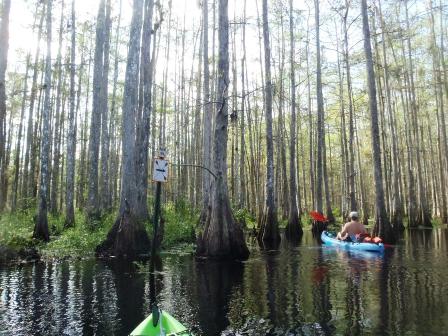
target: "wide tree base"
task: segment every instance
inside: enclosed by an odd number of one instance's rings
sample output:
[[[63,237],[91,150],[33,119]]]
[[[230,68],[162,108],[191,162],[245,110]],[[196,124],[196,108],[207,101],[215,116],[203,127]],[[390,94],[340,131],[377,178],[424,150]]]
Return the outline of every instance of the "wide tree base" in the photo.
[[[285,235],[288,240],[293,241],[297,241],[301,238],[303,234],[303,230],[301,224],[301,220],[296,211],[292,211],[289,216],[288,221],[288,223],[285,230]]]
[[[393,229],[396,233],[400,233],[404,231],[405,229],[405,225],[404,227],[403,221],[401,216],[396,216],[392,215],[391,224],[393,228]]]
[[[220,260],[246,260],[250,254],[246,244],[243,231],[240,224],[236,222],[231,210],[229,200],[223,195],[212,200],[212,204],[208,208],[207,214],[204,223],[203,231],[198,235],[197,242],[196,257]]]
[[[329,224],[333,224],[337,221],[336,220],[333,213],[331,208],[327,208],[327,219]]]
[[[387,217],[376,216],[375,220],[375,224],[373,229],[372,236],[376,236],[381,238],[382,239],[384,243],[392,244],[396,242],[396,236],[394,231]]]
[[[327,229],[327,222],[313,221],[312,226],[312,232],[314,236],[316,236],[320,237],[320,234]]]
[[[47,242],[49,241],[49,235],[48,220],[46,211],[45,206],[40,205],[39,207],[39,211],[35,218],[35,225],[33,233],[33,238]]]
[[[129,210],[125,210],[121,216],[117,219],[107,236],[105,241],[100,244],[96,247],[96,256],[105,258],[112,257],[131,259],[135,259],[147,256],[149,255],[151,244],[150,240],[144,227]]]
[[[260,229],[258,235],[258,241],[261,248],[268,249],[277,249],[280,244],[281,239],[278,226],[278,222],[276,214],[274,210],[268,207],[265,207],[263,214],[260,219],[259,225]]]

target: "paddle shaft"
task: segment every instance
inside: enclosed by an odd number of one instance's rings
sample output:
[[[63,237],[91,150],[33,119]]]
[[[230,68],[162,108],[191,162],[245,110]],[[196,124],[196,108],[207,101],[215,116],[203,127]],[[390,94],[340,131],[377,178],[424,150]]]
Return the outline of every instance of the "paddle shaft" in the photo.
[[[153,223],[154,227],[153,234],[153,239],[151,251],[151,258],[153,259],[156,252],[156,245],[158,226],[160,217],[161,207],[161,182],[157,182],[156,185],[156,192],[155,203],[154,212]]]
[[[150,304],[152,308],[153,314],[158,311],[156,294],[155,277],[154,270],[155,272],[155,263],[157,239],[157,234],[160,215],[161,207],[161,182],[156,182],[156,193],[154,210],[153,225],[153,237],[151,249],[150,272]],[[157,323],[158,319],[154,319],[153,323]]]

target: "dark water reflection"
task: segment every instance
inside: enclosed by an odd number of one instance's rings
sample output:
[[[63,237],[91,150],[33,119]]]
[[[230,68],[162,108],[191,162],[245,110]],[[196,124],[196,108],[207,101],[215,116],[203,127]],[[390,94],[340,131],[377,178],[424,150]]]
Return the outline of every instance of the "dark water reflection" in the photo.
[[[158,264],[155,282],[151,284],[148,266],[117,262],[107,263],[94,260],[55,262],[6,268],[0,269],[0,335],[127,335],[150,311],[151,288],[155,287],[160,305],[194,330],[197,335],[231,335],[236,334],[265,335],[446,335],[448,328],[448,229],[408,231],[398,247],[383,256],[367,253],[353,253],[322,247],[306,231],[301,243],[293,245],[283,241],[279,251],[263,252],[253,251],[250,259],[244,263],[195,262],[190,255],[166,254]]]

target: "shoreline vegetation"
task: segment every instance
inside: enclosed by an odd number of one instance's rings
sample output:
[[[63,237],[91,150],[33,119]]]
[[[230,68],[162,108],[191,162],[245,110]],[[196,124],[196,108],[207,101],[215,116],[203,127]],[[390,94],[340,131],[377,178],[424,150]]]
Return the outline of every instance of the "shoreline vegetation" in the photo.
[[[84,214],[79,210],[75,212],[76,226],[64,230],[64,215],[49,215],[48,219],[50,231],[50,241],[46,243],[33,238],[34,220],[36,209],[32,207],[25,210],[13,212],[6,212],[0,215],[0,264],[17,264],[33,262],[41,260],[52,261],[57,260],[95,258],[95,249],[105,238],[116,218],[116,212],[112,211],[102,216],[97,222],[93,229],[88,223]],[[163,239],[161,248],[162,253],[173,251],[177,253],[193,253],[196,247],[197,225],[200,213],[183,201],[175,203],[169,202],[163,206]],[[236,220],[242,224],[247,238],[255,236],[257,224],[255,218],[245,209],[235,211]],[[312,230],[312,221],[305,213],[301,218],[304,230]],[[153,229],[151,222],[144,222],[146,232],[150,233]],[[288,220],[281,220],[279,224],[280,229],[285,229]],[[433,228],[444,226],[439,221],[433,220]],[[342,218],[336,211],[336,223],[342,223]],[[333,230],[338,230],[338,224],[332,224],[329,228]],[[369,222],[368,229],[372,230],[374,222]]]
[[[33,238],[34,220],[36,213],[36,208],[32,207],[25,210],[13,212],[6,212],[0,215],[0,264],[10,264],[43,260],[56,260],[95,257],[95,248],[103,241],[116,219],[116,211],[112,211],[102,216],[92,225],[81,210],[75,211],[76,226],[69,228],[64,228],[64,215],[48,215],[48,222],[51,240],[47,243]],[[163,233],[162,250],[168,250],[174,247],[182,247],[188,250],[192,250],[192,245],[195,241],[194,231],[199,216],[198,212],[182,202],[168,203],[163,207],[163,216],[164,226]],[[150,233],[153,229],[151,224],[148,220],[144,224],[146,232]]]

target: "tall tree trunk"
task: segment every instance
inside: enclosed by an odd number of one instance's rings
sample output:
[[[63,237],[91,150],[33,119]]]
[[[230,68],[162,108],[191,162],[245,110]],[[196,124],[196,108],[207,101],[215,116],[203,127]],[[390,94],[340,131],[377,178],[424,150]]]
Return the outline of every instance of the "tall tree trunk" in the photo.
[[[382,174],[381,159],[381,154],[378,119],[378,114],[376,96],[375,73],[374,74],[372,51],[370,41],[370,32],[367,11],[367,5],[366,0],[362,0],[362,12],[364,45],[364,49],[366,60],[366,66],[368,81],[369,106],[371,121],[372,146],[374,165],[375,199],[376,212],[375,217],[375,223],[373,231],[373,235],[381,237],[386,242],[394,242],[395,237],[386,212]]]
[[[335,219],[332,211],[331,202],[331,192],[329,184],[329,179],[328,175],[327,162],[326,148],[327,148],[325,137],[325,124],[324,122],[322,126],[323,128],[322,157],[323,179],[325,190],[325,198],[326,210],[327,218],[329,223],[334,223]],[[325,117],[323,116],[322,120],[325,120]],[[331,157],[331,153],[330,151],[330,155]]]
[[[435,24],[432,1],[430,0],[430,12],[431,34],[431,40],[430,47],[432,52],[433,68],[433,75],[434,89],[436,97],[436,107],[438,131],[438,151],[440,175],[440,195],[441,199],[440,216],[442,223],[447,223],[448,221],[447,194],[446,196],[446,175],[444,172],[444,158],[446,163],[448,163],[448,151],[446,139],[445,110],[444,112],[444,101],[442,85],[442,77],[441,75],[442,71],[439,57],[439,53],[443,58],[443,38],[441,42],[442,47],[439,52],[436,40],[435,29]],[[443,37],[443,29],[441,34]],[[440,15],[443,15],[441,11]]]
[[[431,220],[431,216],[427,202],[426,195],[426,191],[422,174],[423,172],[421,155],[420,151],[421,145],[419,134],[418,115],[418,106],[416,99],[414,80],[414,73],[413,60],[411,54],[411,50],[410,36],[408,36],[407,40],[409,64],[409,73],[411,89],[411,101],[412,121],[415,145],[414,144],[417,167],[417,174],[418,196],[419,201],[418,204],[418,224],[429,227],[432,226]],[[406,22],[408,34],[410,33],[410,27],[408,15],[408,5],[407,7],[408,0],[406,0],[405,4]]]
[[[289,199],[287,169],[286,156],[285,131],[286,127],[284,113],[284,103],[285,99],[283,75],[284,74],[285,60],[285,41],[283,25],[283,13],[280,16],[280,35],[279,52],[280,56],[279,69],[279,90],[278,94],[279,98],[278,103],[278,128],[279,144],[280,148],[278,157],[280,161],[278,173],[281,183],[276,184],[281,187],[281,189],[279,195],[281,209],[282,219],[288,219],[289,215]]]
[[[53,163],[51,177],[51,185],[49,205],[49,209],[52,214],[57,214],[57,203],[59,182],[60,150],[60,142],[59,140],[62,130],[59,126],[62,120],[61,113],[61,105],[63,104],[62,91],[62,85],[65,84],[65,74],[62,73],[62,43],[64,24],[64,0],[61,3],[61,13],[59,29],[59,35],[58,50],[56,64],[57,87],[56,92],[56,104],[54,132],[53,147]]]
[[[325,143],[324,122],[324,106],[322,90],[321,65],[320,34],[320,26],[319,1],[315,0],[315,11],[316,33],[316,79],[317,101],[317,161],[316,166],[317,174],[316,197],[316,210],[321,213],[323,212],[323,194],[322,190],[324,182],[324,168],[324,160],[323,155]],[[326,226],[324,222],[313,221],[313,233],[319,233],[324,230]]]
[[[24,80],[23,94],[22,99],[21,114],[17,142],[15,153],[14,162],[14,180],[12,188],[11,211],[15,211],[17,208],[17,203],[19,195],[18,196],[19,190],[19,182],[20,162],[21,154],[22,138],[24,117],[26,104],[26,100],[28,87],[28,76],[30,67],[31,57],[28,53],[26,64],[27,62]]]
[[[272,114],[272,93],[271,70],[271,59],[269,35],[268,15],[267,0],[263,0],[262,5],[263,29],[265,72],[265,112],[266,134],[266,156],[267,160],[266,167],[266,193],[265,206],[260,223],[259,241],[267,248],[277,248],[280,242],[280,238],[275,200],[274,169],[273,133],[272,129],[273,125]]]
[[[242,43],[243,52],[241,60],[241,87],[242,85],[241,94],[241,106],[240,129],[241,127],[240,136],[240,170],[239,174],[240,180],[240,190],[238,202],[239,208],[243,209],[247,204],[246,175],[246,155],[245,132],[245,104],[246,98],[245,81],[246,49],[246,0],[244,0],[243,9]]]
[[[45,4],[41,7],[43,7],[39,25],[37,40],[37,45],[34,59],[33,72],[33,77],[30,96],[27,130],[26,137],[25,158],[23,171],[22,188],[22,198],[25,200],[22,205],[24,207],[29,205],[27,198],[32,196],[31,190],[33,187],[34,179],[33,174],[34,174],[32,157],[33,143],[33,123],[36,94],[38,89],[37,82],[39,70],[38,68],[40,56],[40,44],[43,28],[43,24],[45,16]],[[36,13],[37,15],[37,8]]]
[[[28,183],[27,188],[28,188],[29,200],[31,200],[37,196],[37,192],[39,175],[39,166],[37,158],[39,157],[39,153],[41,148],[39,135],[41,135],[42,123],[42,117],[44,106],[44,100],[43,96],[45,92],[45,71],[42,71],[41,74],[39,95],[36,112],[36,120],[34,123],[34,129],[32,126],[32,133],[31,138],[32,140],[30,152],[30,177],[27,182]],[[45,68],[45,61],[43,58],[42,63]],[[51,131],[49,128],[49,135],[51,138]],[[50,151],[48,159],[50,160]],[[49,175],[47,180],[49,183]],[[49,139],[50,143],[51,145],[51,139]]]
[[[102,72],[101,97],[101,167],[99,188],[100,190],[100,206],[102,212],[108,212],[111,208],[111,197],[109,181],[110,134],[109,129],[108,86],[109,82],[108,79],[110,59],[109,60],[110,46],[111,16],[111,0],[107,0],[105,12],[104,33],[103,67]]]
[[[391,224],[395,230],[402,231],[404,228],[402,217],[404,216],[401,196],[399,190],[399,181],[400,177],[399,170],[399,162],[398,164],[399,157],[396,130],[395,131],[394,113],[392,106],[391,91],[389,81],[389,66],[386,51],[386,44],[385,29],[382,11],[381,2],[379,2],[379,9],[381,28],[381,35],[383,42],[382,54],[384,63],[383,72],[385,83],[386,99],[389,118],[389,124],[392,141],[392,150],[393,154],[392,163],[392,179],[393,177],[392,193],[391,220]]]
[[[203,42],[203,53],[202,57],[203,63],[203,125],[202,158],[204,167],[211,169],[211,147],[212,107],[210,100],[210,74],[209,65],[208,42],[208,32],[209,28],[208,21],[208,2],[205,0],[202,4],[203,34],[202,32]],[[210,174],[205,170],[202,171],[202,208],[200,218],[200,225],[203,226],[206,220],[206,216],[209,211],[210,193]]]
[[[111,104],[110,117],[110,134],[115,134],[116,126],[115,120],[116,116],[117,90],[118,74],[119,56],[118,49],[120,33],[121,18],[122,12],[122,0],[120,0],[119,9],[119,14],[117,22],[115,43],[114,52],[114,67],[113,84]],[[111,194],[111,205],[115,207],[117,196],[117,188],[118,172],[119,168],[117,150],[117,136],[112,136],[111,150],[110,151],[112,155],[110,169],[110,186],[112,187]]]
[[[348,168],[348,180],[350,204],[350,211],[357,211],[358,207],[355,195],[355,175],[356,175],[354,167],[355,166],[354,147],[354,119],[353,96],[350,67],[349,57],[348,36],[347,19],[348,15],[349,5],[348,1],[346,0],[346,10],[345,14],[343,18],[344,30],[344,59],[346,67],[346,71],[347,91],[348,95],[349,117],[349,157],[347,166]]]
[[[139,220],[149,220],[149,215],[147,201],[148,179],[148,151],[149,141],[150,123],[152,104],[152,68],[153,60],[151,60],[151,42],[152,20],[154,3],[153,0],[145,0],[143,31],[142,58],[143,64],[141,65],[143,74],[143,113],[140,123],[137,127],[136,154],[137,196],[137,202],[135,210],[135,214]],[[156,36],[154,31],[153,37]]]
[[[6,204],[7,189],[4,187],[7,186],[7,178],[6,151],[6,81],[5,76],[7,65],[7,60],[9,45],[9,17],[11,1],[9,0],[3,0],[3,4],[1,16],[0,35],[0,113],[0,213],[4,208]]]
[[[120,206],[117,220],[109,232],[105,241],[98,246],[96,250],[98,255],[113,255],[119,257],[134,258],[143,253],[147,253],[150,246],[150,242],[142,222],[137,219],[135,215],[135,211],[137,203],[135,147],[136,123],[136,112],[138,108],[139,59],[139,55],[142,25],[143,0],[134,0],[133,5],[133,12],[130,30],[130,37],[129,41],[123,100],[122,117],[122,166],[121,195]]]
[[[76,64],[75,66],[76,58],[76,25],[75,4],[75,0],[72,0],[71,23],[71,38],[70,61],[70,88],[68,124],[67,151],[66,160],[67,164],[66,173],[66,192],[65,199],[66,203],[65,208],[65,227],[71,227],[75,225],[74,208],[74,194],[75,172],[75,158],[76,146],[75,123],[76,125],[75,116],[75,78]],[[80,78],[81,74],[79,74]]]
[[[309,148],[309,170],[310,174],[311,196],[311,201],[312,209],[316,209],[316,199],[315,180],[314,151],[313,119],[312,112],[311,89],[311,78],[309,68],[310,70],[310,64],[309,60],[310,50],[309,27],[309,22],[310,16],[309,14],[307,24],[307,41],[306,54],[307,88],[307,102],[308,116]]]
[[[99,159],[101,119],[103,106],[102,91],[103,82],[104,60],[105,24],[105,0],[101,0],[97,16],[94,63],[92,111],[90,128],[88,156],[89,160],[88,179],[88,197],[86,207],[86,214],[89,219],[97,219],[101,216],[99,195],[98,188],[98,163]]]
[[[338,87],[340,104],[339,103],[340,113],[340,144],[342,157],[341,158],[341,205],[341,212],[343,219],[347,218],[351,207],[350,203],[349,180],[349,163],[347,143],[346,120],[345,101],[343,77],[344,77],[343,72],[342,74],[339,46],[339,38],[337,32],[337,26],[335,22],[336,40],[337,40],[336,44],[338,75],[339,83]],[[354,162],[351,163],[354,165]]]
[[[39,200],[38,212],[36,217],[33,238],[49,241],[49,235],[47,214],[48,186],[49,154],[50,148],[50,114],[51,104],[50,100],[51,88],[51,72],[52,68],[51,57],[52,27],[52,0],[47,0],[46,19],[47,52],[45,64],[45,99],[42,114],[42,135],[41,142],[40,165],[40,177]]]
[[[92,58],[92,49],[90,48],[89,60],[88,63],[87,72],[86,101],[84,109],[85,113],[84,120],[81,119],[82,128],[80,136],[81,140],[80,163],[79,171],[79,183],[77,195],[77,205],[78,209],[84,209],[86,201],[85,200],[85,189],[87,169],[86,165],[87,153],[87,135],[89,110],[90,86],[90,77]]]
[[[289,166],[290,170],[289,207],[289,215],[285,233],[287,237],[294,240],[300,238],[303,233],[299,212],[297,205],[297,190],[296,167],[296,153],[295,149],[297,140],[296,135],[296,93],[295,70],[295,46],[293,16],[293,1],[289,0],[289,23],[290,45],[290,83],[291,105],[290,136],[290,159]]]
[[[219,0],[219,54],[218,69],[217,102],[214,136],[213,159],[213,165],[216,177],[212,184],[212,193],[203,233],[198,239],[197,255],[211,258],[226,259],[247,259],[249,252],[246,245],[243,231],[239,223],[236,222],[232,212],[228,195],[227,180],[227,162],[228,102],[227,96],[229,81],[229,43],[228,0]]]

